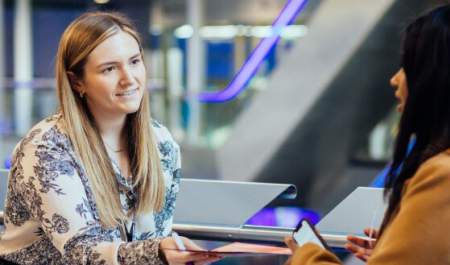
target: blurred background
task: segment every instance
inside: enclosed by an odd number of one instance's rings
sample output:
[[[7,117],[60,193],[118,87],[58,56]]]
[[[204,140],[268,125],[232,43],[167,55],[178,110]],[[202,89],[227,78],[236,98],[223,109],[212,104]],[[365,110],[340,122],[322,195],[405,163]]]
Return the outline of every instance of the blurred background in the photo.
[[[395,111],[395,100],[388,80],[399,68],[401,35],[404,26],[414,17],[432,7],[449,1],[427,0],[310,0],[62,0],[0,0],[0,168],[8,168],[14,146],[33,124],[58,110],[55,93],[54,60],[60,36],[70,22],[85,11],[110,10],[122,12],[129,16],[138,27],[144,43],[152,112],[154,117],[168,127],[182,148],[184,178],[192,178],[287,183],[298,185],[298,199],[291,201],[275,200],[255,223],[293,227],[302,213],[311,214],[318,220],[358,186],[370,186],[390,158],[399,115]]]

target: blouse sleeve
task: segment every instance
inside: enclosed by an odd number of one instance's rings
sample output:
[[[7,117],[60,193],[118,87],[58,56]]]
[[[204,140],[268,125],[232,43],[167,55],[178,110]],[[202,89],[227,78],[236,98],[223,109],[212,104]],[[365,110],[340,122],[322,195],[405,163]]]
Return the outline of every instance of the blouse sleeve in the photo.
[[[20,182],[18,191],[25,200],[32,218],[40,223],[40,236],[47,237],[62,255],[63,264],[112,264],[116,265],[139,264],[163,264],[158,255],[159,239],[132,242],[128,243],[117,240],[116,230],[108,230],[103,228],[93,214],[95,212],[89,202],[89,197],[93,194],[87,194],[85,188],[87,179],[80,175],[80,170],[74,159],[62,145],[48,141],[35,142],[28,144],[18,151],[18,163],[16,167],[16,177]]]

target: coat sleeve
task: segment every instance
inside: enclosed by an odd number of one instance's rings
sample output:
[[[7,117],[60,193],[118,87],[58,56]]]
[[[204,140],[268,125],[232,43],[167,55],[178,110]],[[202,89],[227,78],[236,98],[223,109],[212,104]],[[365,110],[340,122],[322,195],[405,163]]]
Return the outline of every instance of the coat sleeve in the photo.
[[[297,249],[291,259],[290,265],[334,265],[341,264],[340,260],[332,253],[316,244],[312,243],[308,243]]]
[[[420,265],[424,264],[435,265],[450,264],[450,239],[449,235],[450,227],[450,159],[446,154],[442,154],[429,160],[421,166],[404,190],[404,192],[398,213],[388,226],[378,241],[374,252],[368,261],[366,265]],[[291,265],[328,265],[341,263],[333,254],[313,244],[306,244],[297,250],[292,258]]]
[[[404,190],[403,196],[398,213],[388,226],[377,244],[373,254],[369,260],[367,265],[394,265],[407,264],[411,265],[428,264],[450,264],[450,236],[449,238],[450,224],[450,159],[447,154],[442,154],[429,160],[421,166]]]

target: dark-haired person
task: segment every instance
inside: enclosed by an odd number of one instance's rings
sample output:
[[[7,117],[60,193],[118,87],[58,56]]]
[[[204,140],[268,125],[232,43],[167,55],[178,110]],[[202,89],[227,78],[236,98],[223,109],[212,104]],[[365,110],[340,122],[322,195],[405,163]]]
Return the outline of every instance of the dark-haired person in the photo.
[[[450,63],[450,6],[446,5],[437,8],[418,18],[407,27],[403,44],[402,68],[398,74],[406,88],[404,96],[406,100],[398,106],[403,110],[391,168],[385,186],[385,194],[389,200],[389,205],[380,228],[376,245],[367,260],[367,265],[417,265],[421,264],[434,265],[450,264]],[[287,244],[295,253],[288,263],[294,265],[324,265],[341,264],[340,260],[332,253],[312,243],[307,243],[300,247],[296,246],[292,239],[287,239]],[[413,137],[415,141],[414,146],[407,156],[408,144]]]
[[[136,31],[125,16],[115,13],[85,13],[71,23],[61,37],[56,60],[57,91],[60,110],[54,115],[38,123],[19,143],[15,149],[9,178],[5,211],[5,231],[0,240],[0,258],[19,264],[87,265],[106,264],[116,265],[147,264],[183,264],[191,262],[198,264],[208,264],[217,258],[189,252],[174,251],[177,247],[176,241],[170,237],[174,207],[180,179],[180,149],[165,127],[151,119],[142,46]],[[182,238],[187,249],[199,249],[192,241]]]
[[[376,243],[376,239],[378,238],[379,234],[378,229],[372,227],[364,228],[364,234],[371,239],[362,238],[357,236],[350,235],[347,237],[348,241],[345,246],[348,251],[352,253],[358,258],[365,262],[366,262],[372,253]],[[406,77],[403,68],[401,68],[391,77],[390,82],[391,86],[395,89],[395,96],[399,102],[396,107],[396,111],[402,113],[405,105],[406,99],[408,95],[408,91]],[[408,154],[413,147],[416,139],[412,139],[409,144],[407,152]],[[386,175],[389,173],[390,167],[389,165],[383,172],[386,170]],[[386,176],[382,175],[382,179],[384,180]]]

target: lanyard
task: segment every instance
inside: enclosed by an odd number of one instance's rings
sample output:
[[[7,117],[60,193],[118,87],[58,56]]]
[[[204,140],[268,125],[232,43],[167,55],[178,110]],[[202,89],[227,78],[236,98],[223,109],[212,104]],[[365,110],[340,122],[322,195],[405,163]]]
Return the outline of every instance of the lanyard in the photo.
[[[133,237],[135,226],[135,224],[134,219],[131,224],[130,230],[128,230],[127,225],[128,224],[124,221],[123,220],[119,226],[119,227],[121,239],[124,241],[129,242],[133,241]]]

